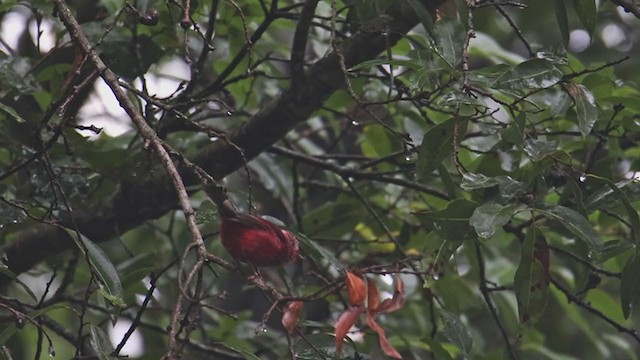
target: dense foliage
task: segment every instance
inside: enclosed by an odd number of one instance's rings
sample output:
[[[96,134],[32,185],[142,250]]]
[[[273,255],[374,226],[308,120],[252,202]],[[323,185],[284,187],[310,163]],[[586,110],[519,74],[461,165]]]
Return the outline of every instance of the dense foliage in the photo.
[[[389,357],[411,359],[636,359],[639,352],[640,256],[639,184],[635,179],[640,168],[640,82],[639,69],[640,7],[636,1],[364,0],[331,1],[249,0],[67,0],[2,1],[0,7],[0,354],[9,359],[93,357],[276,359],[373,359]],[[284,226],[300,240],[301,257],[288,265],[256,269],[232,259],[220,244],[218,205],[227,197],[239,208]]]

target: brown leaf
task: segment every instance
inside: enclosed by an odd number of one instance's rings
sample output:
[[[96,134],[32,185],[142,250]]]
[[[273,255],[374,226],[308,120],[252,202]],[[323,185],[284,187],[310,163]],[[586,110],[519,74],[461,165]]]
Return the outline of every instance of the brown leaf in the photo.
[[[368,311],[367,316],[367,322],[368,326],[378,334],[379,343],[382,350],[386,355],[396,359],[402,359],[402,357],[396,349],[391,345],[389,343],[384,330],[375,320],[372,313]]]
[[[377,313],[384,312],[391,312],[395,311],[399,309],[403,306],[405,301],[404,294],[404,285],[399,275],[396,275],[395,280],[395,288],[394,293],[392,298],[383,300],[377,308],[375,312]]]
[[[367,279],[367,285],[368,295],[367,299],[368,305],[367,307],[369,312],[375,311],[373,312],[375,312],[379,305],[379,294],[377,288],[377,287],[374,281],[370,279]]]
[[[347,334],[350,328],[354,325],[365,308],[361,305],[362,306],[352,307],[344,311],[340,316],[335,326],[336,350],[338,354],[341,352],[343,341]]]
[[[347,272],[345,279],[347,289],[349,297],[349,301],[352,306],[359,306],[364,305],[365,300],[367,293],[366,286],[364,282],[360,276],[358,276],[351,272]]]
[[[282,324],[289,334],[292,334],[298,322],[300,314],[303,308],[304,303],[301,301],[290,301],[287,305],[283,313]]]

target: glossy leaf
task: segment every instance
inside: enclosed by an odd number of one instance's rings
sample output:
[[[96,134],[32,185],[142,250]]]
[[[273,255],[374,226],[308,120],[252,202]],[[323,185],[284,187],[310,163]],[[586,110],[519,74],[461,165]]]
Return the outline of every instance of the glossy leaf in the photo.
[[[525,325],[531,325],[537,322],[546,307],[548,298],[549,272],[549,249],[545,239],[541,232],[533,226],[528,231],[524,241],[521,245],[521,259],[515,274],[514,281],[515,293],[517,301],[519,316],[521,323]]]
[[[473,226],[479,238],[489,238],[495,234],[502,226],[506,224],[517,211],[523,208],[523,205],[513,204],[504,206],[496,203],[489,203],[476,208],[468,223]]]
[[[466,32],[461,23],[457,21],[438,21],[435,26],[435,32],[437,40],[437,45],[438,53],[447,63],[452,69],[457,69],[462,60],[462,52],[464,40],[465,40]]]
[[[118,273],[116,269],[104,251],[97,245],[80,233],[80,239],[81,243],[77,245],[81,248],[80,249],[87,257],[90,263],[91,268],[97,277],[101,285],[100,292],[103,296],[112,306],[110,309],[112,315],[119,313],[119,309],[126,305],[123,299],[123,291]],[[70,230],[66,231],[75,239],[77,234]]]
[[[443,335],[452,343],[466,356],[470,355],[473,345],[473,339],[470,334],[466,325],[464,325],[457,315],[441,309],[440,313],[443,324]]]
[[[521,112],[512,122],[501,134],[502,139],[511,143],[521,148],[523,146],[525,135],[525,130],[527,117],[526,112]]]
[[[416,171],[419,176],[424,178],[430,175],[446,158],[451,156],[453,151],[453,143],[455,135],[457,134],[456,142],[460,142],[463,138],[466,132],[467,119],[459,118],[452,118],[431,128],[424,134],[423,140],[418,152],[418,159],[416,163]]]
[[[477,206],[477,204],[468,200],[458,199],[448,203],[446,208],[442,210],[433,212],[416,214],[420,218],[423,225],[434,231],[442,238],[456,242],[460,242],[473,236],[473,229],[469,224],[469,220]]]
[[[315,241],[310,239],[303,234],[297,232],[293,232],[295,236],[299,239],[300,249],[301,247],[301,252],[313,259],[316,263],[321,264],[325,261],[332,265],[335,270],[341,270],[344,266],[335,256],[331,251],[326,248]]]
[[[624,206],[628,216],[632,231],[633,243],[640,245],[640,217],[637,210],[633,206],[630,200],[622,190],[614,183],[610,180],[599,176],[593,175],[589,175],[588,178],[597,180],[603,183],[617,195]]]
[[[495,87],[500,89],[524,92],[533,89],[541,89],[548,88],[557,84],[562,80],[563,74],[554,64],[548,61],[540,59],[531,59],[517,65],[510,70],[502,74],[495,82]]]
[[[569,40],[569,25],[566,6],[565,5],[565,0],[555,0],[555,13],[559,28],[562,38],[564,44],[568,44]]]
[[[582,24],[585,28],[591,37],[593,37],[596,24],[597,20],[597,11],[596,0],[572,0],[572,4]]]
[[[598,118],[598,112],[594,96],[584,85],[580,84],[570,83],[567,88],[575,103],[579,128],[584,138],[589,134]]]
[[[100,328],[93,324],[89,324],[89,341],[92,349],[97,356],[99,360],[113,360],[118,358],[110,355],[114,350],[108,335]]]
[[[610,187],[602,187],[584,200],[584,205],[587,210],[591,212],[600,209],[610,209],[620,205],[622,201],[622,199],[619,194]],[[615,183],[615,187],[621,191],[631,201],[637,201],[640,197],[640,182],[634,179],[624,180]]]
[[[546,141],[534,139],[527,139],[524,143],[524,150],[527,155],[534,161],[539,161],[543,159],[547,156],[553,154],[557,149],[559,144],[556,140],[550,141]]]
[[[538,208],[534,210],[541,212],[547,216],[556,220],[579,239],[585,242],[585,243],[593,253],[594,257],[598,255],[603,243],[602,240],[589,221],[584,217],[575,211],[566,207],[556,205],[543,208]]]
[[[632,311],[640,306],[640,276],[637,275],[640,274],[640,254],[636,251],[627,261],[622,272],[620,287],[620,298],[623,314],[626,320],[631,315]]]
[[[407,0],[408,4],[412,7],[415,13],[423,27],[432,39],[437,39],[434,32],[434,28],[432,16],[427,8],[424,3],[418,0]]]
[[[12,117],[13,118],[19,123],[24,123],[27,121],[21,117],[14,109],[0,102],[0,111],[2,111],[6,113]],[[0,116],[0,120],[2,119]]]

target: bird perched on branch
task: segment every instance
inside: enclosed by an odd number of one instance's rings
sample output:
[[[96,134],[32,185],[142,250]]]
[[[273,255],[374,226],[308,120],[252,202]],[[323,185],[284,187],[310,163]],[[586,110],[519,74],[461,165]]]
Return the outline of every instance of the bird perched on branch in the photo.
[[[220,237],[223,245],[232,257],[240,261],[256,266],[270,266],[281,265],[295,260],[299,254],[299,242],[295,235],[262,218],[247,213],[237,212],[232,216],[223,218],[220,230]]]

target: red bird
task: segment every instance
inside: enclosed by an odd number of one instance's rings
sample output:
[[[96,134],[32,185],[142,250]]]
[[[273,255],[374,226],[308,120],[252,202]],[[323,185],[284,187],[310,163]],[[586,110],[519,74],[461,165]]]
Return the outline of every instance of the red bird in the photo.
[[[295,260],[299,254],[299,240],[290,232],[282,229],[267,220],[245,213],[238,212],[231,216],[223,218],[220,230],[220,235],[222,243],[231,256],[240,261],[246,262],[255,266],[272,266],[284,264]]]

